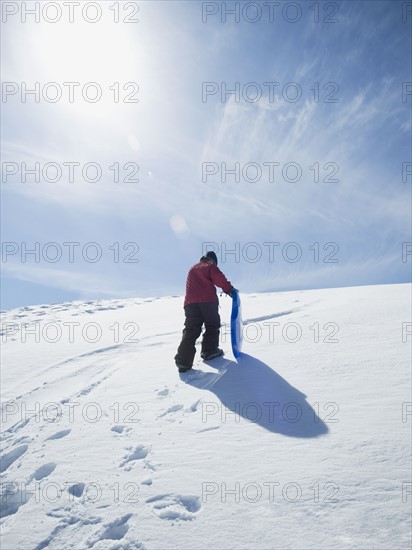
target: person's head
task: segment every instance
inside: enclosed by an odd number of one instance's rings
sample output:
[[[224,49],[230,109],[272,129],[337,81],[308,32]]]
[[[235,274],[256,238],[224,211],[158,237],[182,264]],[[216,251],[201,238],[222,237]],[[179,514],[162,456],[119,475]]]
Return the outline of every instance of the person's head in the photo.
[[[218,260],[216,255],[214,251],[208,251],[205,256],[202,257],[202,259],[205,258],[205,259],[213,261],[216,265],[218,264]]]

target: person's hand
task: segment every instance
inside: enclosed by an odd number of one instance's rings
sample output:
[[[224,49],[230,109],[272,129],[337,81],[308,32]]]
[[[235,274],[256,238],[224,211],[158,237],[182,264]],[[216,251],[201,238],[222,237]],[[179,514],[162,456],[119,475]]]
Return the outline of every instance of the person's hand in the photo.
[[[234,287],[232,287],[230,291],[227,293],[232,299],[234,295],[235,290],[237,292],[239,291]]]

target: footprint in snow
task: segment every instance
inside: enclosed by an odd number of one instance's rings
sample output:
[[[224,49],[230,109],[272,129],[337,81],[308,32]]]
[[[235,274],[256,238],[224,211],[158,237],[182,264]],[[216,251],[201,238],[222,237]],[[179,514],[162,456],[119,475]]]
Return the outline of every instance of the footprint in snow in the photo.
[[[115,432],[116,434],[123,435],[127,435],[131,430],[131,428],[123,425],[114,425],[111,429],[111,431]]]
[[[183,417],[188,413],[193,413],[197,411],[200,403],[201,403],[201,399],[199,399],[192,403],[189,407],[185,408],[183,404],[176,404],[169,407],[162,412],[158,415],[157,420],[163,417],[167,416],[167,420],[170,422],[174,422],[178,418],[174,418],[176,413],[183,410]],[[182,415],[178,415],[179,418]]]
[[[18,438],[13,442],[13,445],[16,445],[20,443],[30,443],[32,440],[33,439],[28,436],[22,436]]]
[[[119,540],[123,538],[128,531],[129,527],[127,523],[131,516],[132,518],[132,514],[127,514],[106,525],[104,532],[100,536],[100,540],[104,539]]]
[[[13,515],[18,512],[19,508],[28,502],[33,495],[33,492],[18,488],[18,483],[3,483],[0,492],[0,498],[1,502],[0,513],[0,519],[8,516]]]
[[[146,499],[146,503],[151,503],[155,512],[159,518],[172,521],[175,520],[182,520],[186,521],[195,519],[195,514],[201,509],[200,497],[191,495],[184,495],[169,493],[154,496]]]
[[[147,485],[148,486],[152,485],[153,482],[151,478],[148,478],[141,481],[142,486],[143,485]]]
[[[165,388],[157,392],[157,395],[160,397],[166,397],[170,395],[170,393],[171,393],[169,388],[165,387]]]
[[[181,404],[175,404],[177,405],[173,405],[167,408],[163,413],[159,414],[158,418],[160,418],[169,414],[177,412],[183,409],[185,405]]]
[[[55,469],[56,468],[56,464],[52,462],[43,465],[36,469],[36,471],[34,472],[30,478],[30,482],[33,478],[37,481],[39,481],[50,475]]]
[[[79,548],[74,539],[74,536],[80,537],[83,533],[86,535],[90,532],[91,526],[96,525],[101,523],[102,519],[100,516],[90,516],[83,513],[77,514],[70,505],[62,508],[56,508],[49,512],[46,512],[46,516],[60,520],[58,522],[46,538],[41,541],[33,550],[42,550],[48,547],[59,548],[64,547],[58,543],[61,541],[61,533],[68,528],[71,530],[70,539],[70,548]],[[91,544],[86,547],[91,548]]]
[[[88,540],[87,547],[89,548],[93,547],[101,541],[109,540],[118,541],[122,541],[129,530],[128,520],[134,515],[130,513],[122,516],[109,523],[103,524],[103,530],[99,532],[94,536]],[[134,540],[126,540],[114,546],[110,545],[110,548],[119,550],[123,549],[126,550],[145,550],[145,546],[141,542]],[[106,544],[105,547],[109,548]]]
[[[149,448],[143,445],[139,445],[134,448],[131,447],[127,448],[128,452],[123,458],[125,459],[120,463],[119,467],[123,467],[127,471],[131,470],[133,464],[129,464],[138,460],[142,460],[146,458],[150,452]]]
[[[188,407],[188,411],[192,412],[196,412],[198,409],[200,402],[201,404],[202,399],[198,399],[198,400],[191,404],[189,408]]]
[[[82,496],[85,486],[85,484],[83,483],[76,483],[72,485],[68,488],[69,495],[70,494],[78,498],[79,498]]]
[[[27,451],[29,445],[22,445],[18,447],[3,455],[2,456],[0,462],[0,472],[4,472],[19,458]]]
[[[29,423],[30,419],[30,417],[23,420],[19,421],[6,430],[5,433],[16,433],[23,428]],[[7,415],[7,411],[6,409],[6,413]]]
[[[63,438],[70,434],[71,430],[72,429],[65,429],[67,430],[62,430],[46,438],[46,442],[48,440],[54,440]]]

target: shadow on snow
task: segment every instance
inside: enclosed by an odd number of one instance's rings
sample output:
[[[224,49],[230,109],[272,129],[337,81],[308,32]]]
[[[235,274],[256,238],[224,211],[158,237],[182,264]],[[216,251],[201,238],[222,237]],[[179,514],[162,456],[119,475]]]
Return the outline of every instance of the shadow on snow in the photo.
[[[215,403],[203,403],[203,415],[205,419],[233,422],[229,415],[230,410],[247,421],[255,423],[271,432],[299,438],[311,438],[323,435],[329,431],[327,426],[317,415],[314,410],[306,400],[306,395],[291,385],[269,366],[256,358],[246,354],[242,353],[236,362],[221,358],[215,360],[210,364],[218,369],[218,373],[209,373],[196,371],[179,375],[184,382],[200,389],[206,389],[215,394],[224,407],[220,407]]]

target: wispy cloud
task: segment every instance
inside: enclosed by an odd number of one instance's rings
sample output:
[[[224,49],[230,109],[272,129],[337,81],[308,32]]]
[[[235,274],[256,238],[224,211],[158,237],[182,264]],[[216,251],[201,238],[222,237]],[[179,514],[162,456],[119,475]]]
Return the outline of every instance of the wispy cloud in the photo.
[[[401,181],[400,167],[410,153],[407,142],[411,130],[410,103],[402,103],[401,90],[408,60],[398,56],[410,40],[394,3],[339,2],[339,24],[314,24],[310,15],[293,25],[279,18],[274,25],[264,21],[254,24],[223,24],[217,19],[204,25],[196,3],[144,3],[138,27],[123,25],[82,26],[10,25],[3,36],[3,78],[16,81],[68,80],[135,81],[140,85],[139,104],[61,105],[12,101],[4,105],[3,161],[35,163],[97,162],[104,168],[101,180],[90,184],[79,177],[73,182],[18,182],[18,176],[2,186],[6,239],[16,241],[97,241],[104,243],[138,241],[141,263],[133,270],[124,265],[33,265],[15,262],[4,267],[7,276],[83,292],[99,292],[106,295],[184,290],[185,269],[199,254],[204,241],[236,243],[294,240],[306,249],[314,242],[338,241],[345,261],[325,269],[304,260],[295,265],[240,262],[230,267],[233,276],[246,287],[293,286],[354,284],[371,280],[391,281],[405,279],[407,268],[394,252],[410,230],[409,187]],[[223,104],[219,94],[204,103],[201,96],[202,82],[225,84],[259,82],[265,92],[257,103],[231,98]],[[256,162],[263,171],[260,181],[217,177],[202,181],[203,162],[227,163],[228,169]],[[113,182],[113,163],[123,166],[128,162],[139,164],[138,183]],[[297,82],[303,95],[297,102],[287,101],[281,92],[286,83]],[[288,162],[300,165],[303,175],[296,183],[285,179],[282,169]],[[279,82],[274,98],[270,98],[263,82]],[[266,162],[277,162],[274,182],[269,181]],[[338,184],[324,181],[335,165]],[[335,91],[336,104],[325,101],[329,92]],[[318,183],[314,180],[316,168],[320,171]]]

